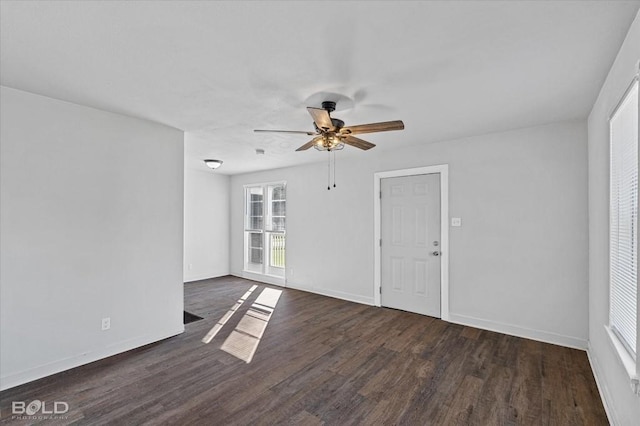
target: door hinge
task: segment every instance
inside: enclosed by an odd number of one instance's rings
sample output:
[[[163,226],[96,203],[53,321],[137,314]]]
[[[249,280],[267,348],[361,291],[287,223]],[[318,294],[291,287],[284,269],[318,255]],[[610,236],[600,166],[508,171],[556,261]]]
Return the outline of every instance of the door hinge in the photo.
[[[379,245],[381,248],[382,244],[382,239],[379,239]]]
[[[379,289],[379,293],[382,294],[382,288],[380,285]]]
[[[382,196],[382,191],[380,191],[379,193],[379,197],[381,200]]]

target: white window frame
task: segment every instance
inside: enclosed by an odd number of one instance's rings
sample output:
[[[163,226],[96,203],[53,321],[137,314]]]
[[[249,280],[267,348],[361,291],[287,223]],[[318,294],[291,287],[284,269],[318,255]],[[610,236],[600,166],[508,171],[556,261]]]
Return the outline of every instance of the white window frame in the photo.
[[[243,221],[243,277],[262,282],[283,286],[285,285],[285,266],[281,267],[270,265],[271,261],[271,235],[282,235],[286,239],[286,209],[285,212],[285,230],[274,230],[270,229],[270,220],[272,216],[272,201],[269,192],[270,187],[282,185],[285,189],[285,204],[286,202],[286,181],[277,181],[243,185],[244,208],[243,213],[244,216]],[[261,229],[248,229],[247,222],[249,213],[247,191],[252,188],[261,188],[263,196],[262,199],[262,225]],[[260,268],[250,268],[248,263],[249,257],[249,235],[252,233],[260,233],[262,236],[262,251],[263,249],[262,263]]]
[[[611,295],[611,286],[614,285],[612,278],[613,274],[612,267],[612,249],[611,240],[614,232],[618,232],[613,221],[613,217],[612,213],[615,206],[616,212],[618,207],[613,205],[613,163],[615,160],[613,157],[613,144],[612,121],[616,116],[621,107],[626,104],[629,96],[638,91],[638,75],[636,75],[613,110],[609,117],[610,140],[610,169],[609,174],[610,184],[609,195],[610,199],[609,214],[609,237],[610,241],[609,250],[609,268],[610,272],[609,285],[610,294],[609,301],[609,321],[605,328],[608,334],[613,347],[618,355],[629,376],[632,390],[636,395],[640,396],[640,382],[639,378],[640,366],[640,292],[638,292],[637,280],[638,274],[638,262],[637,257],[638,249],[638,235],[637,226],[640,222],[636,221],[635,242],[634,240],[636,258],[635,265],[636,280],[635,281],[636,287],[635,338],[636,336],[635,348],[630,348],[630,343],[626,341],[616,329],[615,324],[612,324],[611,315],[612,311],[615,307]],[[635,198],[636,206],[636,217],[638,212],[638,195],[637,193]],[[634,106],[640,110],[640,105],[637,104]],[[638,143],[636,133],[636,144]]]

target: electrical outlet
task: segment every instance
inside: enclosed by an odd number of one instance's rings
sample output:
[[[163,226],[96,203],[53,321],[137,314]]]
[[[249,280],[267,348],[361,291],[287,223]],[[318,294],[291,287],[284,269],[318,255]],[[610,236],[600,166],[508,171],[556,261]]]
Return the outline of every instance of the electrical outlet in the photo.
[[[108,317],[102,319],[102,328],[100,328],[104,331],[110,329],[110,317]]]
[[[188,270],[192,270],[192,265],[190,262],[188,265]]]
[[[454,217],[452,218],[451,219],[451,226],[454,227],[460,227],[461,225],[461,218]]]

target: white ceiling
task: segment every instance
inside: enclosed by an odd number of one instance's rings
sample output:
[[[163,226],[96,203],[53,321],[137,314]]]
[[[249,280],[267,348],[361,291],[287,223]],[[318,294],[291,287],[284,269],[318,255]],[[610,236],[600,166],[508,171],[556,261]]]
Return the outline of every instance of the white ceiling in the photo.
[[[636,1],[592,1],[270,2],[176,2],[166,1],[18,2],[2,1],[0,19],[0,84],[52,97],[156,121],[186,131],[186,166],[205,170],[204,158],[224,159],[224,165],[214,173],[232,174],[324,160],[318,151],[293,152],[311,138],[304,135],[255,134],[253,128],[312,130],[312,121],[304,106],[316,106],[332,92],[340,98],[335,114],[349,125],[400,119],[405,121],[405,131],[365,135],[379,150],[586,117],[640,4]],[[367,153],[347,146],[339,155],[366,157]],[[257,157],[254,149],[263,148],[267,154]]]

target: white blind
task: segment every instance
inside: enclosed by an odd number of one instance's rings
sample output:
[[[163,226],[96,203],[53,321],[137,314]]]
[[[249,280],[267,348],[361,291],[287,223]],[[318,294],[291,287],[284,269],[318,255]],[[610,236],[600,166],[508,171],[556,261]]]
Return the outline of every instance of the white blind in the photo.
[[[637,78],[610,119],[611,164],[610,170],[610,326],[635,359],[636,353],[637,301],[637,244],[638,208],[638,83]]]

